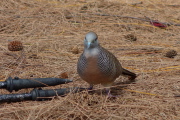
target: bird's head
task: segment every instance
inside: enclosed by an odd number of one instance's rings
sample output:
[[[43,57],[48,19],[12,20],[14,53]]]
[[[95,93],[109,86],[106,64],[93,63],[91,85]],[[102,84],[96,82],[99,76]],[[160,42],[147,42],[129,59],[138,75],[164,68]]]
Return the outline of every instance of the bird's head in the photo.
[[[86,34],[84,41],[84,47],[87,49],[91,49],[99,46],[98,39],[98,38],[97,34],[93,32],[90,32]]]

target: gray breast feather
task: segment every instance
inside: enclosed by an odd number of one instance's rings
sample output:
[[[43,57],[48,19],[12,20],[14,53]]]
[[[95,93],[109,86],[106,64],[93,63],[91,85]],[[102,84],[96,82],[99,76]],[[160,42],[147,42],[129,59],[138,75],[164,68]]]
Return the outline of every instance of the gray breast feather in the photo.
[[[81,77],[82,73],[83,75],[83,72],[86,68],[87,64],[87,60],[85,56],[83,55],[85,54],[81,54],[81,56],[79,58],[77,66],[77,71]]]
[[[99,52],[100,50],[98,57],[98,66],[101,72],[109,77],[111,77],[113,79],[117,78],[122,72],[122,68],[119,62],[115,56],[111,53],[102,47],[99,47]]]

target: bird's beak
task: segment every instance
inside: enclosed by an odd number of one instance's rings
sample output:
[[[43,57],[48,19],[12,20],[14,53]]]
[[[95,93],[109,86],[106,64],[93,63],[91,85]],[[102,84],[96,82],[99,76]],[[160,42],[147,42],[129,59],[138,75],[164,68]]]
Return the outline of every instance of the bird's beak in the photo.
[[[91,45],[91,42],[88,42],[87,45],[88,50],[89,49]]]

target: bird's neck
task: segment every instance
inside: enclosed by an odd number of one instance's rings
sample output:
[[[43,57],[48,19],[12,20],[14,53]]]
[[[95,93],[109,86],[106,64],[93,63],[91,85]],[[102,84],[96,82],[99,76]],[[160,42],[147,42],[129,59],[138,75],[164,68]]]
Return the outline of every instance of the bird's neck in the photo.
[[[99,50],[96,46],[96,48],[86,49],[85,47],[84,51],[83,55],[84,54],[86,58],[90,58],[98,56],[99,52]]]

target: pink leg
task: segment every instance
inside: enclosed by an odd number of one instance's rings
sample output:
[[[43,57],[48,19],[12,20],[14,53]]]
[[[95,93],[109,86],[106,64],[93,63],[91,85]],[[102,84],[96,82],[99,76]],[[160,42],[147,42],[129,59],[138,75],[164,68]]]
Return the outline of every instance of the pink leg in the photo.
[[[117,98],[119,96],[121,95],[112,95],[111,92],[110,88],[106,88],[106,91],[109,98]]]

